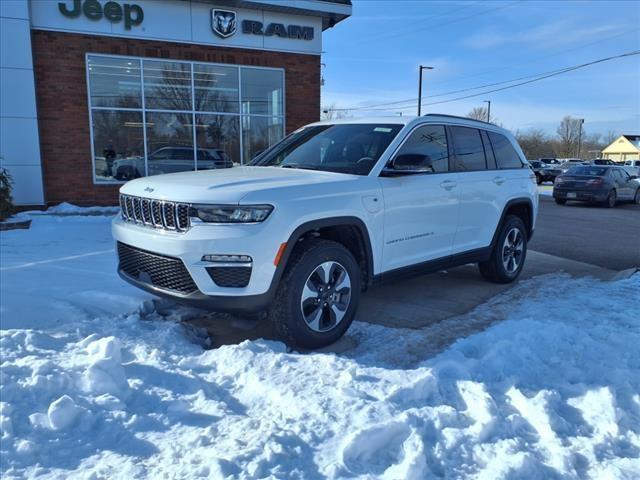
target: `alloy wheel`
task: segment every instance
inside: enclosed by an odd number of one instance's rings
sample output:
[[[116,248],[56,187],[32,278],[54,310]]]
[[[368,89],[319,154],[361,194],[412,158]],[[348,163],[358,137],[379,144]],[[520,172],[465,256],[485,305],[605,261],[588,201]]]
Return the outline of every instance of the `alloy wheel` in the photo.
[[[522,262],[524,250],[524,239],[522,231],[518,228],[511,228],[505,237],[502,252],[502,260],[505,271],[509,274],[513,274],[517,272]]]
[[[351,301],[351,280],[347,271],[340,263],[333,261],[327,261],[317,266],[308,277],[303,288],[300,304],[303,317],[308,327],[315,332],[323,333],[331,330],[337,326],[344,318]]]

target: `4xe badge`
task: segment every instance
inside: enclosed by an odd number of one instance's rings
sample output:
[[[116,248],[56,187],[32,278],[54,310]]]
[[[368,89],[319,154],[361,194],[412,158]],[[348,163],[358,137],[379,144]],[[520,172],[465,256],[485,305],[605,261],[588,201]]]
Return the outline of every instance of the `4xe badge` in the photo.
[[[227,38],[236,33],[237,27],[237,23],[236,12],[227,10],[213,9],[211,11],[211,26],[214,33],[223,38]]]

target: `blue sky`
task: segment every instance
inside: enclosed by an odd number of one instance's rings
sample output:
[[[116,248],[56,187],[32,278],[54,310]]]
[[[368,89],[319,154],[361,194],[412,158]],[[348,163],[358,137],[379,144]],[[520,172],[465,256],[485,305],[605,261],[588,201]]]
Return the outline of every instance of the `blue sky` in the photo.
[[[417,97],[417,68],[419,64],[434,66],[434,70],[425,72],[423,95],[432,95],[542,73],[640,49],[640,1],[417,1],[353,0],[353,16],[324,33],[322,104],[343,108],[359,107]],[[423,107],[423,111],[464,115],[484,100],[492,100],[492,112],[505,127],[513,129],[541,128],[552,133],[565,114],[584,119],[587,133],[640,133],[640,55],[596,65],[516,88],[459,101]],[[415,115],[416,107],[407,106],[414,101],[396,106],[382,107],[378,110],[351,110],[350,115],[392,115],[402,111],[407,115]],[[467,94],[481,93],[484,89],[427,99],[423,102],[433,102]]]

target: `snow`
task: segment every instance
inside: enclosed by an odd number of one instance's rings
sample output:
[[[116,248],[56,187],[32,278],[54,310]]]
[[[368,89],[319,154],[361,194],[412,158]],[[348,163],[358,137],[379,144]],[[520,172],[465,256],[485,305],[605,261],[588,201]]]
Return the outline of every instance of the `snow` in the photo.
[[[1,233],[0,426],[0,470],[3,479],[24,478],[384,478],[388,479],[457,478],[636,478],[640,469],[640,320],[637,303],[640,275],[614,282],[572,278],[564,274],[542,276],[522,282],[469,313],[420,330],[395,329],[357,321],[350,331],[358,346],[343,354],[289,352],[280,342],[261,340],[208,349],[206,335],[186,322],[195,312],[180,308],[157,308],[151,297],[122,282],[115,272],[115,257],[106,214],[86,216],[81,208],[72,215],[25,214],[34,220],[31,230]]]

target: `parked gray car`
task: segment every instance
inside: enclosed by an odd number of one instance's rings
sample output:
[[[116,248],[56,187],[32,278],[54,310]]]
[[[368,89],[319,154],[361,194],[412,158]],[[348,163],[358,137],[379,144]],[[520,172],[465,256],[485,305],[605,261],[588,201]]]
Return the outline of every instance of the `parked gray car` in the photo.
[[[563,205],[568,201],[583,201],[593,203],[601,203],[608,207],[614,207],[618,202],[627,201],[640,204],[640,182],[636,176],[629,175],[623,168],[615,166],[597,166],[582,165],[573,167],[563,174],[557,177],[554,185],[553,194],[556,203]]]

